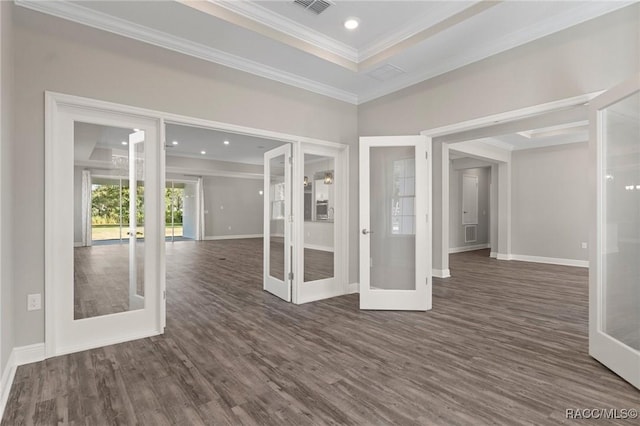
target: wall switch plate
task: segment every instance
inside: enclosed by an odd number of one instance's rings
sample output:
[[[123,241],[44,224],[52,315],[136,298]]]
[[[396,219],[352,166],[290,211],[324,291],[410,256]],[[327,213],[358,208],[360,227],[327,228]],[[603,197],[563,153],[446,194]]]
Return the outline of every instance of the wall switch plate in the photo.
[[[30,311],[39,310],[42,308],[41,299],[41,294],[31,294],[27,295],[27,310]]]
[[[583,249],[587,249],[588,247],[588,246],[587,242],[582,242],[581,244],[581,248]]]

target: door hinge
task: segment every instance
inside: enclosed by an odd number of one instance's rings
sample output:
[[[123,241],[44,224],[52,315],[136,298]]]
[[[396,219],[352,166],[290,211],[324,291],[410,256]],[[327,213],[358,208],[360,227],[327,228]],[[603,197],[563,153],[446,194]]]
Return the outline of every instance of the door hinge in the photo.
[[[428,159],[428,152],[425,152],[425,159]]]
[[[289,217],[289,222],[292,223],[294,222],[294,217],[295,216],[291,215]]]
[[[289,272],[288,276],[289,280],[293,281],[294,277],[294,273],[293,272]]]
[[[427,277],[425,277],[425,283],[428,287],[429,283],[429,278]]]
[[[426,221],[428,224],[429,220],[429,215],[428,214],[424,215],[426,216]]]
[[[293,158],[291,155],[289,158],[289,164],[292,165],[293,163]]]
[[[166,290],[164,290],[163,293],[163,300],[166,300]]]

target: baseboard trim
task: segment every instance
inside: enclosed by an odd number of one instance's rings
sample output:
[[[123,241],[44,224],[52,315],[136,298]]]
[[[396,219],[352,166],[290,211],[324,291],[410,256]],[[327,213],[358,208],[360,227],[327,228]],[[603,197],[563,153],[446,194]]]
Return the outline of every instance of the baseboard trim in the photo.
[[[445,270],[439,269],[432,269],[432,275],[433,277],[442,278],[447,278],[451,277],[450,270],[451,269],[443,269]]]
[[[0,421],[1,421],[7,404],[11,388],[14,380],[17,367],[15,364],[15,354],[13,350],[10,355],[4,370],[2,374],[0,385]]]
[[[353,283],[349,283],[347,287],[347,294],[359,293],[359,283],[357,282]]]
[[[81,242],[74,242],[74,248],[84,247],[83,246],[85,245]]]
[[[15,365],[19,366],[32,363],[41,361],[45,359],[45,344],[43,343],[34,344],[20,347],[13,348],[13,353],[15,356]]]
[[[258,238],[262,238],[264,234],[244,234],[242,235],[235,235],[213,236],[206,236],[205,235],[204,240],[220,240],[241,239]]]
[[[497,253],[496,258],[499,260],[512,260],[512,255],[510,254]]]
[[[450,254],[459,253],[478,250],[490,248],[490,244],[486,243],[484,244],[479,244],[468,246],[464,246],[460,247],[450,248],[449,251]]]
[[[494,251],[490,252],[490,258],[497,258],[497,252],[492,252]]]
[[[510,260],[538,263],[558,265],[567,266],[587,268],[589,267],[589,261],[583,260],[572,259],[558,258],[524,255],[513,254],[510,256]]]
[[[111,338],[93,341],[88,343],[84,343],[79,345],[68,346],[55,349],[55,353],[48,356],[49,357],[64,355],[107,346],[129,342],[135,340],[151,337],[163,334],[163,329],[157,330],[131,334],[126,336],[122,336],[115,338]]]
[[[333,252],[335,248],[331,247],[318,245],[310,244],[304,244],[304,248],[306,249],[319,250],[317,251]]]

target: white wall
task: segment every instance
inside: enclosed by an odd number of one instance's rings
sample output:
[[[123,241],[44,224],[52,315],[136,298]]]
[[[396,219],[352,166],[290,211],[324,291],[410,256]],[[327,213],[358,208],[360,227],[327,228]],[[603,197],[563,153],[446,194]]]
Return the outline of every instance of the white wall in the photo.
[[[491,175],[489,167],[475,168],[460,170],[454,169],[453,164],[450,168],[449,197],[449,244],[450,250],[489,243],[489,225],[490,212],[489,195]],[[465,227],[462,223],[462,179],[463,175],[470,175],[478,177],[478,210],[477,241],[465,243]]]
[[[8,2],[0,2],[0,184],[1,188],[0,203],[0,326],[0,377],[7,373],[7,363],[14,345],[15,329],[14,331],[13,265],[12,242],[14,237],[13,224],[14,207],[11,197],[13,189],[13,144],[14,140],[12,103],[14,94],[13,81],[13,41],[12,18],[12,4]],[[22,299],[22,306],[26,307],[26,300]]]
[[[263,180],[241,178],[219,177],[204,177],[205,238],[210,238],[241,235],[254,235],[263,233],[263,195],[258,194],[263,188]]]
[[[14,214],[11,228],[20,229],[21,239],[12,239],[11,250],[15,257],[15,297],[16,345],[21,346],[44,341],[44,310],[26,312],[26,294],[44,292],[44,91],[48,90],[223,122],[343,143],[352,145],[351,195],[357,193],[357,113],[356,106],[129,39],[21,8],[14,7],[15,65],[15,123],[16,145],[21,147],[13,153],[11,160],[15,168],[16,182],[11,203]],[[352,251],[357,246],[357,197],[351,196]],[[353,252],[349,275],[352,281],[357,281],[357,258]]]
[[[581,242],[588,242],[589,226],[589,217],[587,213],[589,207],[588,168],[588,142],[519,151],[512,152],[512,253],[516,255],[536,256],[578,260],[588,260],[588,249],[581,248]]]
[[[418,134],[422,131],[490,115],[554,101],[610,88],[640,72],[640,4],[635,4],[609,14],[434,78],[359,106],[358,111],[358,127],[360,136]],[[442,201],[440,160],[442,153],[440,144],[433,144],[433,195],[434,199],[433,222],[434,265],[441,265],[442,228],[437,226],[442,220],[439,206]]]

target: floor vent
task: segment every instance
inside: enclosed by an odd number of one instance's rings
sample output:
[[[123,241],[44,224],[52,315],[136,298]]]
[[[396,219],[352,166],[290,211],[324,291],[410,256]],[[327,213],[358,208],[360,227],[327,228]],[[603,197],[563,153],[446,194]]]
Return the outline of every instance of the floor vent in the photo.
[[[472,242],[476,242],[477,240],[477,226],[475,225],[466,225],[465,228],[465,243]]]
[[[294,0],[294,3],[304,8],[309,11],[314,13],[318,15],[325,11],[329,6],[333,5],[332,1],[324,0]]]

